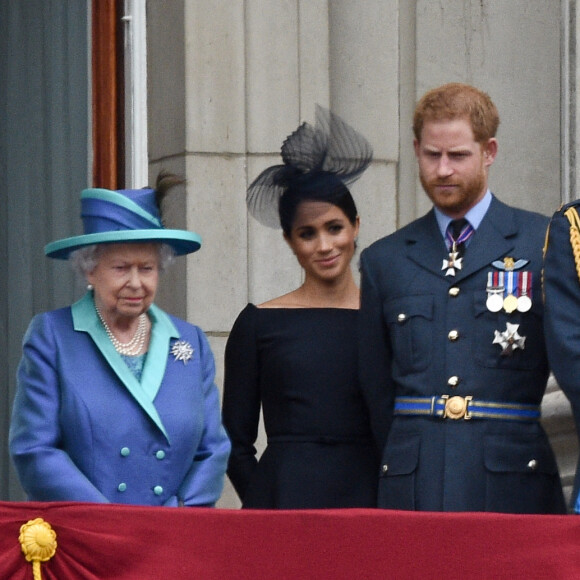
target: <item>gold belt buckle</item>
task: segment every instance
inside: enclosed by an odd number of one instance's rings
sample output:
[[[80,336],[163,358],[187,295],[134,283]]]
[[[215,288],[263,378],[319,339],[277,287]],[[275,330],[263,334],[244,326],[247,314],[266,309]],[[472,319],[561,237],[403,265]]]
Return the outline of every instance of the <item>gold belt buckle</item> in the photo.
[[[445,400],[445,404],[443,418],[446,418],[454,420],[462,419],[467,420],[471,419],[471,415],[469,414],[468,407],[473,397],[469,396],[464,397],[456,396],[451,397],[448,395],[442,395],[441,399]]]

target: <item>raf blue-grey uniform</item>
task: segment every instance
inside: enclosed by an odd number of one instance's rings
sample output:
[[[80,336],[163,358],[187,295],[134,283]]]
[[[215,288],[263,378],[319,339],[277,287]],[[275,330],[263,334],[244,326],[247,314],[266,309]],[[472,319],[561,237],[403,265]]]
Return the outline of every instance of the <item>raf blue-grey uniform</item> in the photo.
[[[466,249],[461,268],[450,274],[444,261],[450,257],[434,211],[375,243],[361,254],[362,290],[360,341],[361,385],[369,407],[373,430],[383,454],[379,480],[379,508],[436,511],[487,511],[521,513],[564,513],[565,506],[555,458],[547,437],[537,418],[549,373],[543,330],[543,310],[540,280],[544,239],[548,219],[542,215],[509,207],[494,197]],[[524,312],[491,311],[487,301],[494,272],[504,272],[516,263],[519,270],[531,273],[531,308]]]
[[[577,216],[580,209],[580,199],[565,205],[553,215],[549,228],[545,253],[544,274],[545,309],[545,329],[547,349],[551,368],[558,383],[570,401],[576,422],[577,431],[580,432],[580,284],[578,270],[580,259],[580,221]],[[580,470],[577,469],[572,496],[572,507],[576,513],[580,513],[580,499],[578,493],[580,486]],[[576,237],[577,254],[575,257],[572,241]]]

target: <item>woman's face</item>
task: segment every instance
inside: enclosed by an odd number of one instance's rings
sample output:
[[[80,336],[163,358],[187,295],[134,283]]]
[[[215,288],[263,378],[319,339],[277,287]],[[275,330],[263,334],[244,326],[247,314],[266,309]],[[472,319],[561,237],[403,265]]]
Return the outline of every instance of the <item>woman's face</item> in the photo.
[[[359,217],[354,225],[350,221],[342,209],[328,202],[310,201],[303,201],[298,207],[291,231],[289,236],[284,237],[295,254],[307,277],[327,282],[335,281],[345,274],[349,268],[355,249],[355,240],[358,234],[359,226]]]
[[[159,250],[157,245],[152,243],[118,243],[102,246],[96,267],[87,276],[87,281],[94,286],[95,303],[104,315],[110,318],[134,318],[147,311],[155,299],[159,276]]]

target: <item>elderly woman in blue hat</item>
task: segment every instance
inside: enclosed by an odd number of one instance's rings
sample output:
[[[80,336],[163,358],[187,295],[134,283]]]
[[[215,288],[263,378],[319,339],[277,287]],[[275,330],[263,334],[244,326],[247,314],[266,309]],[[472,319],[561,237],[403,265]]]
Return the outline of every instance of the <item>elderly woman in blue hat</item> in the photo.
[[[159,276],[172,257],[197,251],[202,243],[197,233],[163,228],[159,207],[160,200],[177,179],[162,173],[155,189],[110,191],[103,189],[87,189],[80,194],[85,234],[50,243],[44,250],[48,257],[70,260],[87,279],[88,292],[70,307],[34,316],[25,336],[10,431],[10,451],[22,485],[30,500],[106,502],[160,506],[213,506],[221,494],[230,444],[221,422],[214,359],[206,337],[199,328],[165,313],[154,304]]]

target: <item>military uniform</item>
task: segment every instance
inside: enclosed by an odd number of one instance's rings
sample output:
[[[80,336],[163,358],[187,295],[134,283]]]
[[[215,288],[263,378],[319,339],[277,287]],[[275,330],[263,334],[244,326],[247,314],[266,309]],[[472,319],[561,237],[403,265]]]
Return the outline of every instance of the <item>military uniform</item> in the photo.
[[[373,429],[383,452],[379,489],[379,508],[438,511],[488,511],[522,513],[564,513],[565,507],[555,458],[546,435],[537,419],[549,372],[543,334],[543,311],[540,280],[543,242],[548,219],[541,215],[509,207],[494,197],[460,264],[453,265],[433,211],[368,248],[361,255],[362,293],[360,340],[361,384],[370,410]]]
[[[580,414],[580,284],[578,270],[580,259],[580,222],[578,215],[580,208],[580,199],[563,206],[553,217],[550,224],[545,253],[544,274],[545,309],[545,334],[550,365],[558,383],[570,400],[578,429]],[[580,471],[577,470],[573,494],[573,502],[576,512],[580,512],[580,505],[576,500],[580,483]],[[577,254],[575,259],[574,246]]]

